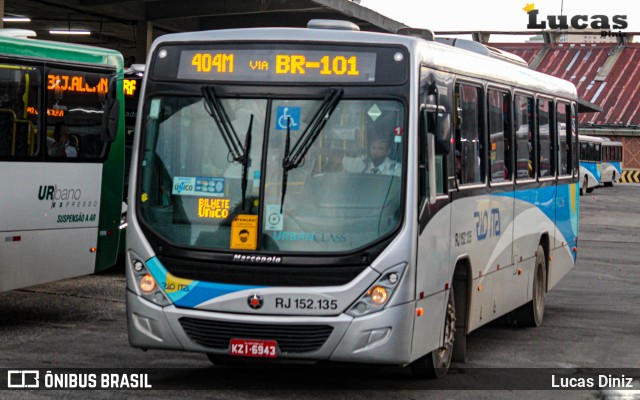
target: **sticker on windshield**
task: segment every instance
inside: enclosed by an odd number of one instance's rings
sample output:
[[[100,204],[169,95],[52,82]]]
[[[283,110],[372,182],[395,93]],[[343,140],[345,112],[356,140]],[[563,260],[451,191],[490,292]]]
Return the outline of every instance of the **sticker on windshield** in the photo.
[[[217,219],[224,219],[228,218],[229,214],[230,203],[230,199],[222,199],[200,198],[198,201],[198,218]]]
[[[397,126],[393,128],[394,138],[394,142],[397,143],[401,143],[402,139],[403,131],[402,127],[398,126]]]
[[[371,119],[371,120],[375,122],[382,114],[382,112],[379,107],[375,104],[368,110],[367,114]]]
[[[233,249],[256,250],[257,246],[257,239],[258,215],[252,215],[240,214],[234,218],[231,224],[231,229],[230,248]]]
[[[287,125],[288,123],[291,131],[298,131],[300,127],[300,121],[301,107],[281,106],[277,107],[276,122],[276,130],[287,130]]]
[[[173,177],[172,194],[177,195],[201,196],[214,197],[223,197],[225,189],[225,178],[201,177]]]
[[[283,216],[280,210],[280,205],[271,205],[267,204],[266,209],[265,230],[278,231],[283,231]]]

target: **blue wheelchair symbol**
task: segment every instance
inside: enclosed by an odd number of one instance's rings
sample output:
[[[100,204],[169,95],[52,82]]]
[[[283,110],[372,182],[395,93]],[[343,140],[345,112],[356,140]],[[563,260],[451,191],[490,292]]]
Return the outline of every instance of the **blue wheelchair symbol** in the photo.
[[[280,106],[277,108],[276,123],[276,130],[287,130],[287,121],[289,121],[291,131],[295,131],[299,130],[300,124],[300,116],[301,108],[299,107]]]

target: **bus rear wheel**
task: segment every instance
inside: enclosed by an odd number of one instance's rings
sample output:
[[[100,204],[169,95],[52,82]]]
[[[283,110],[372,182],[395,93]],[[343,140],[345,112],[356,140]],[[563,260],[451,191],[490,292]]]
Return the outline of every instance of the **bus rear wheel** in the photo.
[[[615,183],[616,177],[615,171],[611,176],[611,180],[605,183],[605,186],[609,187],[613,187]]]
[[[514,311],[515,320],[518,325],[533,327],[538,327],[542,324],[544,313],[547,281],[546,262],[546,257],[543,246],[538,245],[533,283],[533,296],[532,300]]]
[[[588,178],[585,176],[582,181],[582,183],[580,187],[580,195],[583,196],[586,194],[587,187],[588,183]]]
[[[449,297],[446,310],[444,325],[444,335],[443,346],[434,350],[426,355],[415,361],[411,365],[411,369],[414,376],[420,378],[424,378],[435,379],[444,377],[447,373],[451,364],[452,357],[455,339],[456,327],[456,316],[454,294],[453,287],[449,292]]]

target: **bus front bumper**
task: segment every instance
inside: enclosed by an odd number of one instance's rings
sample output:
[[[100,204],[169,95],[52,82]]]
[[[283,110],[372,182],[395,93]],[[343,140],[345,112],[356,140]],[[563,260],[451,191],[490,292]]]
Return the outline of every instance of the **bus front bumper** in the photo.
[[[306,360],[319,360],[404,365],[410,362],[414,304],[407,303],[364,316],[355,318],[346,314],[328,317],[282,316],[267,315],[263,316],[224,313],[178,308],[174,306],[160,307],[145,300],[127,290],[127,315],[130,346],[146,349],[167,349],[209,353],[213,355],[226,356],[230,354],[229,343],[224,342],[225,346],[210,347],[201,344],[208,341],[210,335],[219,336],[215,324],[233,325],[241,330],[267,324],[273,326],[286,336],[288,326],[309,327],[311,336],[315,335],[312,327],[331,327],[331,332],[318,348],[310,351],[278,351],[278,358]],[[188,333],[185,329],[185,320],[199,324]],[[272,340],[270,337],[251,337],[250,339]]]

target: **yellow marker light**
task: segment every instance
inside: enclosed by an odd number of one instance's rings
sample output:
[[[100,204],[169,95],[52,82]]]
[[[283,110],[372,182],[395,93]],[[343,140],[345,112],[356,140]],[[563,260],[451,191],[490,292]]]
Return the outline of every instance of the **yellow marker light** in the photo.
[[[417,317],[420,317],[424,315],[424,311],[422,307],[416,309],[416,313]]]
[[[517,273],[519,275],[521,275],[523,271],[522,268],[518,268]]]
[[[150,274],[145,274],[140,281],[139,285],[141,290],[145,293],[149,293],[153,291],[156,287],[156,283],[154,279]]]
[[[90,249],[90,253],[92,253],[96,252],[97,249],[95,247],[91,247]]]
[[[370,295],[372,302],[376,305],[381,305],[385,303],[388,298],[388,294],[386,289],[385,288],[380,286],[376,286],[370,290],[368,294]]]
[[[481,284],[479,285],[478,285],[477,289],[478,291],[482,291],[483,287]]]

